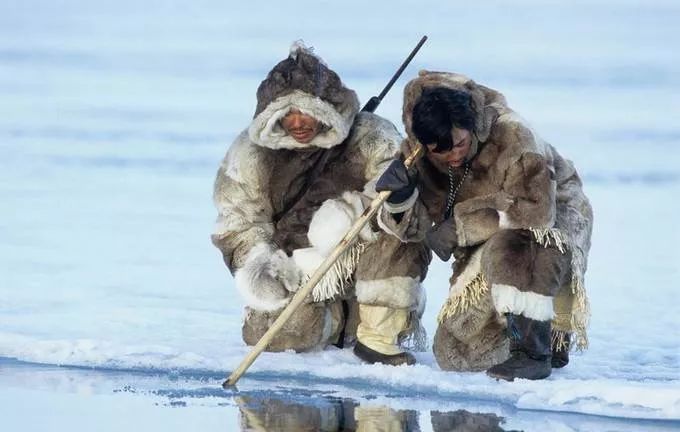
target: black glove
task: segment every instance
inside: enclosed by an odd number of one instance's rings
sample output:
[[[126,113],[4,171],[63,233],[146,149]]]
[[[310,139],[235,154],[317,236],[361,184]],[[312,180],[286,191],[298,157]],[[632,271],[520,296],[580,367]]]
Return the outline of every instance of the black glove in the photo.
[[[417,183],[417,170],[408,171],[402,160],[394,160],[385,171],[378,180],[376,184],[376,191],[380,192],[385,191],[392,191],[392,194],[387,198],[387,202],[394,204],[399,204],[409,199],[413,193]]]
[[[453,251],[458,245],[455,221],[453,217],[451,217],[433,226],[425,235],[425,243],[432,251],[444,261],[448,261]]]

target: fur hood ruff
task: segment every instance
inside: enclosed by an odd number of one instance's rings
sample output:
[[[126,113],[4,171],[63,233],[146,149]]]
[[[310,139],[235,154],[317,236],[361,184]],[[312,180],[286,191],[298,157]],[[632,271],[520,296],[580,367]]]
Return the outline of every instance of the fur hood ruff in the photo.
[[[255,144],[272,149],[297,149],[313,147],[327,149],[342,143],[348,136],[356,115],[359,110],[359,102],[355,92],[345,87],[336,73],[332,70],[308,48],[296,42],[291,49],[289,57],[277,64],[260,85],[257,92],[258,101],[255,115],[248,130],[249,137]],[[322,131],[309,143],[302,144],[286,134],[279,122],[292,108],[319,120],[323,125]]]

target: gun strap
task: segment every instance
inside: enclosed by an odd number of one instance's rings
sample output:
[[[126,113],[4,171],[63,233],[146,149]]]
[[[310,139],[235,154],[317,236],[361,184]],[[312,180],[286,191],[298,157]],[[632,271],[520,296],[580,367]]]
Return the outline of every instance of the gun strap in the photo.
[[[274,215],[272,219],[275,225],[280,221],[282,217],[292,209],[306,194],[321,174],[333,152],[334,148],[325,150],[319,159],[315,164],[309,175],[305,184],[298,193],[297,195],[287,202],[285,206],[278,212]]]

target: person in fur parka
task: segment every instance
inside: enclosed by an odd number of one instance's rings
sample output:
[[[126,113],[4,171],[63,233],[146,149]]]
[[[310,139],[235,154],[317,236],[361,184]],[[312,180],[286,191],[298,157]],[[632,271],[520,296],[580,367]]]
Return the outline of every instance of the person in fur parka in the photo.
[[[254,345],[272,324],[297,290],[324,260],[375,196],[374,181],[398,153],[402,138],[390,122],[372,113],[360,112],[358,98],[323,61],[301,43],[295,43],[287,58],[277,64],[258,88],[255,115],[248,128],[239,135],[229,149],[218,171],[214,189],[214,201],[218,211],[217,223],[211,242],[221,250],[225,262],[246,305],[242,336],[247,344]],[[404,243],[382,232],[375,224],[364,228],[357,239],[315,287],[307,302],[293,315],[267,349],[271,351],[293,350],[306,351],[334,344],[339,346],[356,341],[354,351],[362,360],[397,365],[416,361],[407,348],[422,349],[425,339],[420,321],[425,302],[421,286],[430,258],[428,249],[419,243]]]
[[[408,172],[400,160],[394,161],[377,183],[377,190],[392,190],[394,195],[381,209],[379,221],[384,230],[405,241],[422,240],[445,261],[455,256],[449,296],[439,315],[433,349],[440,368],[459,371],[484,370],[493,377],[509,380],[516,378],[541,379],[550,375],[552,367],[566,366],[570,344],[584,349],[587,344],[586,329],[589,313],[583,282],[592,228],[592,210],[574,166],[534,132],[507,104],[502,94],[459,74],[423,71],[405,87],[403,119],[408,136],[401,147],[407,157],[419,143],[425,146],[425,156],[416,163],[418,178]]]

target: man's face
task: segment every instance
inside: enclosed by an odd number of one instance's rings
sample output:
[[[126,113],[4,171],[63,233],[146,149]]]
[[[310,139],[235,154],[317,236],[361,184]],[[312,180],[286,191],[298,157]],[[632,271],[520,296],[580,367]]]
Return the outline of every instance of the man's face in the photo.
[[[449,166],[455,168],[462,166],[470,150],[472,139],[470,131],[453,127],[452,133],[453,145],[451,150],[438,153],[435,152],[436,143],[425,144],[428,150],[427,155],[428,159],[436,166],[440,169],[444,170],[448,169]]]
[[[321,124],[318,120],[295,109],[291,109],[281,120],[281,125],[288,135],[292,136],[298,143],[306,144],[313,140],[319,132]]]

